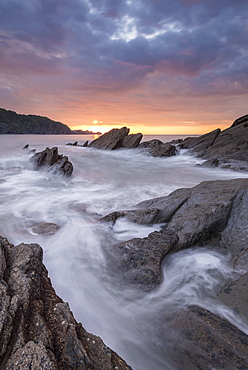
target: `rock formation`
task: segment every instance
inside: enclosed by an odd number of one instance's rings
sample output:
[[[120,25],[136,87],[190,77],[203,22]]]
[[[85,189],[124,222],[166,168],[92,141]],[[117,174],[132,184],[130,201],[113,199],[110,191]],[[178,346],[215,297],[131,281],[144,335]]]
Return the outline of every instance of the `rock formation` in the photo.
[[[177,235],[170,231],[165,231],[159,232],[155,231],[155,232],[150,233],[148,237],[142,239],[140,238],[134,238],[125,242],[115,245],[111,252],[108,252],[108,258],[110,265],[110,269],[116,273],[119,277],[124,290],[125,287],[134,286],[144,291],[150,291],[161,282],[161,264],[164,257],[172,248],[174,246],[178,239]]]
[[[0,237],[0,289],[1,293],[0,298],[1,309],[0,322],[0,331],[1,335],[0,346],[0,368],[8,370],[31,370],[44,369],[51,370],[74,369],[109,370],[118,369],[123,370],[132,369],[118,355],[104,344],[100,338],[87,332],[74,318],[67,303],[63,302],[56,294],[52,286],[45,267],[42,263],[42,248],[36,244],[22,244],[15,246],[8,243],[7,239]]]
[[[113,129],[94,140],[87,146],[91,147],[98,148],[98,149],[113,150],[121,148],[134,148],[138,146],[140,141],[141,141],[143,135],[140,133],[129,135],[129,130],[127,127],[123,127],[120,129]]]
[[[171,235],[174,235],[173,240],[166,252],[176,251],[195,246],[200,244],[211,243],[217,247],[224,249],[236,259],[240,252],[248,251],[247,211],[248,205],[248,179],[235,179],[229,180],[205,181],[192,188],[179,189],[164,197],[156,198],[142,202],[137,205],[137,209],[125,211],[114,212],[102,218],[102,220],[114,222],[120,217],[125,217],[130,221],[140,224],[146,224],[165,223],[161,232],[161,239],[165,231]],[[119,249],[125,256],[125,260],[130,259],[133,253],[132,248],[126,248],[123,243],[124,248]],[[138,245],[137,250],[139,254],[139,248],[143,248],[144,239],[140,239],[139,243],[136,238],[134,245]],[[132,244],[134,240],[126,242],[126,245]],[[153,249],[153,242],[150,242],[150,248]],[[145,243],[149,243],[149,236]],[[146,284],[144,279],[144,287],[146,290]],[[159,278],[155,281],[159,284]]]
[[[169,157],[177,154],[176,146],[168,143],[164,143],[161,141],[157,139],[152,139],[154,140],[146,141],[144,142],[139,145],[139,148],[143,148],[147,149],[149,154],[155,157]]]
[[[239,118],[228,128],[222,131],[217,129],[207,134],[197,137],[193,137],[187,138],[179,143],[179,148],[188,149],[204,159],[208,160],[208,165],[217,165],[223,168],[229,168],[237,170],[248,170],[248,114]]]
[[[36,153],[31,157],[31,161],[35,164],[36,168],[44,167],[48,167],[50,172],[51,171],[54,173],[60,173],[66,176],[70,176],[72,174],[73,170],[73,166],[71,162],[69,161],[67,156],[59,155],[58,152],[58,148],[54,147],[51,149],[47,147],[44,151]]]
[[[103,221],[113,223],[120,217],[124,217],[129,221],[142,224],[165,223],[161,230],[154,232],[145,238],[135,238],[119,244],[112,246],[111,265],[115,265],[123,283],[142,291],[148,291],[160,283],[160,269],[162,260],[166,255],[183,249],[207,244],[219,250],[232,255],[233,264],[244,271],[234,282],[229,281],[215,299],[227,306],[244,320],[248,320],[248,275],[247,271],[248,257],[248,220],[247,216],[248,202],[248,178],[222,181],[205,181],[192,188],[179,189],[164,197],[156,198],[139,203],[136,209],[132,210],[114,212],[102,218]],[[195,306],[191,306],[178,310],[173,309],[158,315],[159,324],[155,334],[161,348],[161,353],[165,352],[165,360],[171,359],[171,368],[180,369],[244,369],[248,368],[248,336],[226,320],[201,307]]]

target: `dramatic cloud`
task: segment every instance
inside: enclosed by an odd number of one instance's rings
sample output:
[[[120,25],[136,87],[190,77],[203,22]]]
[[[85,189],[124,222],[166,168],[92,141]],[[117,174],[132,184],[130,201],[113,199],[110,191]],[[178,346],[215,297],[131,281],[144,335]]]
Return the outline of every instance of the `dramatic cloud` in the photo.
[[[161,133],[166,132],[166,127],[180,125],[190,132],[193,121],[195,133],[200,132],[198,125],[215,124],[225,125],[238,116],[247,113],[245,103],[248,97],[248,45],[247,41],[248,21],[248,4],[246,0],[71,0],[0,0],[0,71],[1,87],[0,92],[1,106],[22,113],[33,113],[45,115],[72,125],[88,125],[96,118],[109,125],[120,122],[133,126],[143,124],[148,127],[161,127]]]

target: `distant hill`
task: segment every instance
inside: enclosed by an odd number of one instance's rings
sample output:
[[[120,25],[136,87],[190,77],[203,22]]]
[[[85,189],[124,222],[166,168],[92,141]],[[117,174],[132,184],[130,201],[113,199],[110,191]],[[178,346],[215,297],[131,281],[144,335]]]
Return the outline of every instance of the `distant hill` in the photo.
[[[54,121],[46,117],[39,116],[35,115],[30,115],[18,114],[13,111],[0,108],[0,134],[69,134],[73,133],[69,127],[63,123]]]

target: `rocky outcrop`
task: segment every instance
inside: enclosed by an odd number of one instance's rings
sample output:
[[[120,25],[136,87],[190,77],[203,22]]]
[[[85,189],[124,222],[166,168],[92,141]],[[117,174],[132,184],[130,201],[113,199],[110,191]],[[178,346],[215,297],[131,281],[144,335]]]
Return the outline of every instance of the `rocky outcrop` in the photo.
[[[166,233],[171,233],[178,238],[176,242],[171,243],[169,248],[165,249],[165,254],[172,251],[176,251],[202,244],[210,243],[214,245],[218,248],[224,249],[236,259],[241,252],[248,251],[248,237],[247,220],[248,198],[248,179],[235,179],[231,180],[206,181],[192,188],[179,189],[164,197],[156,198],[142,202],[137,205],[137,209],[125,211],[114,212],[102,218],[102,220],[109,221],[113,223],[120,217],[125,217],[130,221],[140,224],[145,224],[164,223],[161,233],[161,237]],[[126,261],[133,256],[133,248],[120,248],[119,253],[123,253],[124,257],[117,257],[121,260]],[[153,248],[153,242],[149,239],[135,240],[135,244],[141,245],[145,242],[147,249]],[[133,244],[133,241],[127,241],[125,245]],[[139,254],[139,247],[137,247],[137,257]],[[135,272],[140,274],[140,269]],[[155,281],[159,284],[159,278]]]
[[[73,166],[71,162],[69,161],[67,156],[59,155],[58,152],[58,148],[56,147],[51,148],[51,149],[47,147],[44,151],[36,153],[31,157],[31,161],[34,163],[36,168],[45,167],[49,168],[49,171],[51,171],[54,173],[58,173],[62,174],[66,176],[71,176],[71,175],[73,171]]]
[[[0,368],[8,370],[30,370],[45,369],[49,370],[88,369],[94,370],[131,369],[118,355],[104,344],[100,338],[87,332],[74,318],[67,303],[63,302],[56,294],[52,286],[45,267],[42,263],[42,248],[36,244],[22,244],[15,246],[9,244],[7,240],[0,236],[0,289],[1,293],[0,298],[1,309],[0,322]]]
[[[204,370],[207,369],[248,369],[248,338],[246,334],[241,331],[224,319],[217,316],[207,310],[197,306],[192,306],[187,309],[180,311],[177,313],[173,313],[173,317],[169,318],[167,316],[166,321],[170,325],[161,326],[158,334],[161,342],[166,343],[166,347],[173,360],[173,368],[178,369]]]
[[[208,165],[211,165],[211,160],[214,166],[219,166],[223,168],[228,168],[238,170],[248,171],[248,114],[239,118],[228,128],[222,131],[219,129],[213,131],[207,134],[197,137],[191,138],[187,138],[179,143],[179,148],[188,149],[204,159],[208,160]]]
[[[134,238],[125,242],[115,245],[113,249],[109,253],[108,258],[111,270],[115,272],[120,278],[123,288],[133,286],[144,291],[149,291],[158,285],[161,280],[161,264],[164,257],[172,248],[174,246],[178,239],[177,235],[170,231],[158,232],[156,231],[149,234],[149,236],[145,238]]]
[[[161,141],[157,139],[152,139],[154,140],[146,141],[144,142],[139,145],[139,148],[143,148],[147,150],[149,154],[155,157],[169,157],[177,154],[177,151],[176,146],[168,143],[164,143]]]
[[[143,135],[140,133],[129,135],[129,130],[127,127],[123,127],[120,129],[113,129],[94,140],[87,146],[89,147],[93,147],[99,149],[109,150],[113,150],[121,148],[134,148],[138,146],[140,141],[141,141]]]

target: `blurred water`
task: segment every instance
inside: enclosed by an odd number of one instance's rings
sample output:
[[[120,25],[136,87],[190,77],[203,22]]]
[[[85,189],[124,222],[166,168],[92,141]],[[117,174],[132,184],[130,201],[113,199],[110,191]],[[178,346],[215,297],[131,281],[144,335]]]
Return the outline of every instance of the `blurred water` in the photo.
[[[246,328],[230,311],[216,303],[214,294],[219,285],[238,274],[230,268],[228,256],[223,256],[210,248],[187,250],[167,258],[164,264],[164,279],[160,287],[152,293],[141,295],[132,290],[118,291],[107,272],[102,246],[116,241],[127,240],[133,237],[145,237],[155,229],[160,230],[160,224],[153,227],[135,225],[122,220],[118,221],[114,227],[101,223],[98,218],[116,210],[131,209],[139,202],[154,197],[166,195],[177,188],[193,186],[204,180],[227,179],[248,176],[244,174],[218,169],[209,169],[195,166],[202,162],[185,151],[174,157],[168,158],[154,158],[139,150],[102,151],[91,148],[65,146],[68,142],[92,140],[94,136],[38,135],[0,135],[0,235],[6,237],[12,244],[36,242],[40,244],[44,251],[44,261],[57,293],[69,304],[76,318],[89,331],[98,335],[136,370],[173,369],[173,365],[156,333],[156,327],[160,326],[159,313],[174,311],[193,303],[198,304],[226,317],[246,332]],[[44,170],[34,171],[30,159],[32,154],[28,151],[34,147],[39,151],[48,147],[58,146],[60,153],[67,155],[75,167],[71,178],[54,175]],[[37,235],[32,230],[32,225],[39,222],[50,222],[59,225],[59,230],[53,235]],[[28,150],[22,149],[29,142]]]

